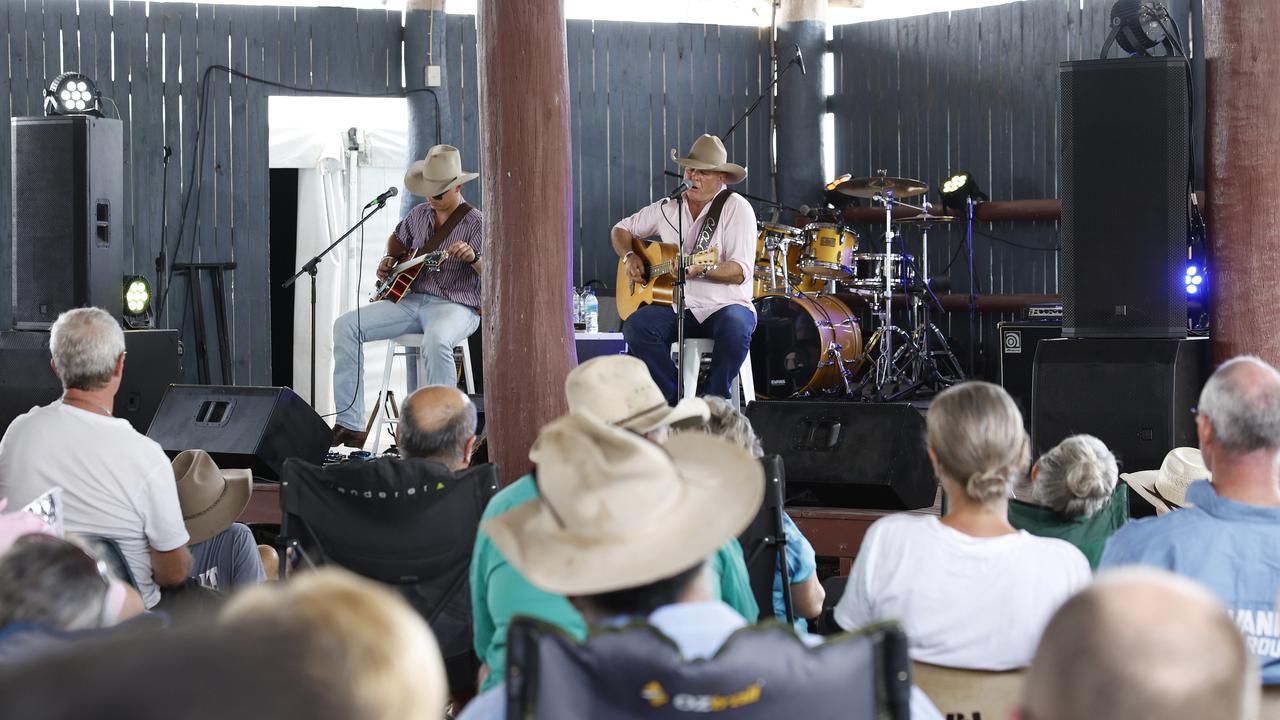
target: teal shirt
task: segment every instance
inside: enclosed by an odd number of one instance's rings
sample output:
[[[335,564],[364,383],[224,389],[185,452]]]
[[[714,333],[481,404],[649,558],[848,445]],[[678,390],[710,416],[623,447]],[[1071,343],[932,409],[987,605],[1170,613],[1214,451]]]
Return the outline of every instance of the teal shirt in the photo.
[[[587,637],[587,624],[565,597],[545,592],[533,586],[512,567],[482,528],[477,535],[470,568],[475,652],[490,670],[480,691],[488,690],[502,681],[505,673],[505,649],[508,625],[515,615],[530,617],[555,625],[581,642]],[[741,547],[735,539],[720,548],[707,564],[713,596],[731,606],[750,622],[757,620],[759,610],[752,594]],[[481,524],[535,498],[537,491],[531,476],[526,475],[502,490],[490,501],[483,515]]]

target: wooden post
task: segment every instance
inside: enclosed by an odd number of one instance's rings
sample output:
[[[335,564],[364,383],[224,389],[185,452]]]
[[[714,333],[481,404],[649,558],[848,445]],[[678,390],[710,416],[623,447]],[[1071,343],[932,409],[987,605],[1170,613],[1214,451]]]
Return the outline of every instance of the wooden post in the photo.
[[[477,13],[481,165],[484,212],[482,323],[485,352],[484,364],[486,421],[490,459],[500,464],[505,483],[529,471],[528,451],[540,428],[566,411],[563,382],[576,361],[569,307],[572,236],[572,186],[566,34],[562,0],[480,0]]]
[[[1275,159],[1280,153],[1280,95],[1259,90],[1271,82],[1280,58],[1280,4],[1272,0],[1204,0],[1205,52],[1207,67],[1207,188],[1210,248],[1209,272],[1212,348],[1215,363],[1242,353],[1256,354],[1273,365],[1280,365],[1280,314],[1276,313],[1276,279],[1280,274],[1280,207],[1267,198],[1280,187],[1280,166]]]

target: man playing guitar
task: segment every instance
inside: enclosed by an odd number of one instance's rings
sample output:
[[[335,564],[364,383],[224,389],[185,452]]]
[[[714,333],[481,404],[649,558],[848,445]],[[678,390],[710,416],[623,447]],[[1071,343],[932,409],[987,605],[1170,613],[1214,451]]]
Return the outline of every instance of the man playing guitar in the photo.
[[[363,343],[414,333],[423,334],[421,352],[427,369],[424,384],[456,385],[453,348],[475,331],[479,324],[482,214],[465,203],[459,187],[479,175],[462,171],[458,149],[445,144],[431,147],[425,159],[412,164],[405,176],[405,187],[412,193],[429,199],[409,211],[388,239],[386,256],[378,263],[378,278],[384,280],[398,263],[418,253],[443,250],[446,257],[433,272],[417,267],[419,273],[400,300],[384,299],[342,315],[334,323],[334,400],[338,411],[333,433],[333,445],[363,446],[366,439],[361,356]]]
[[[673,157],[691,186],[685,193],[682,226],[676,221],[677,204],[663,199],[618,222],[611,231],[612,244],[633,282],[643,282],[644,263],[632,250],[634,240],[657,235],[661,242],[679,244],[685,254],[718,245],[720,249],[716,264],[689,266],[685,291],[687,337],[713,338],[715,345],[705,393],[728,398],[740,368],[748,354],[756,319],[752,298],[752,271],[757,222],[749,201],[725,187],[745,180],[748,170],[728,161],[726,150],[718,137],[703,134],[694,144],[686,157]],[[671,358],[671,344],[678,338],[674,308],[654,303],[640,307],[622,325],[629,352],[645,362],[653,378],[671,404],[676,401],[676,368]],[[682,227],[684,238],[677,237],[677,227]]]

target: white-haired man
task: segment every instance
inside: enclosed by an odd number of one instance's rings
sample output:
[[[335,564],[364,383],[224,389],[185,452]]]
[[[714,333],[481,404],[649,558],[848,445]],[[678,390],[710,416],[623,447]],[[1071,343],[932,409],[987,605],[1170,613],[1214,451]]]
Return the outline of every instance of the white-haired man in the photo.
[[[1238,720],[1256,717],[1259,691],[1257,669],[1233,623],[1213,596],[1194,582],[1160,570],[1134,568],[1104,572],[1096,582],[1064,604],[1048,624],[1026,676],[1022,709],[1014,718],[1025,720],[1197,720],[1203,718]]]
[[[1197,432],[1205,465],[1213,479],[1198,481],[1187,487],[1185,508],[1160,516],[1128,523],[1109,539],[1099,567],[1139,564],[1155,566],[1195,579],[1210,588],[1226,606],[1262,667],[1263,683],[1280,684],[1280,623],[1276,622],[1276,594],[1280,584],[1280,492],[1275,471],[1280,450],[1280,373],[1258,357],[1237,357],[1223,364],[1208,380],[1199,398]]]
[[[8,498],[11,507],[22,507],[55,486],[63,489],[65,529],[69,532],[97,535],[114,541],[123,553],[146,606],[152,608],[161,600],[161,587],[181,586],[187,581],[193,563],[171,463],[158,443],[135,431],[127,421],[113,417],[112,409],[125,364],[125,341],[119,322],[100,308],[81,308],[62,313],[51,328],[50,341],[53,368],[65,388],[62,397],[47,406],[37,407],[14,420],[0,442],[0,497]]]

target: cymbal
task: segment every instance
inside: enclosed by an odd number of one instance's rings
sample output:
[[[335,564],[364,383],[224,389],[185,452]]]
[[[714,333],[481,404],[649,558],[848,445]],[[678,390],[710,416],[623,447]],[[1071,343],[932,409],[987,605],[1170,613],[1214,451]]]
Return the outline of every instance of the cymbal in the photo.
[[[912,216],[899,218],[895,218],[894,222],[898,224],[905,224],[928,225],[955,222],[960,219],[954,216],[936,215],[922,213]]]
[[[835,188],[837,192],[850,196],[870,199],[890,191],[898,198],[907,198],[917,196],[928,192],[929,188],[927,184],[918,180],[894,177],[877,176],[871,177],[853,178],[841,184]]]

